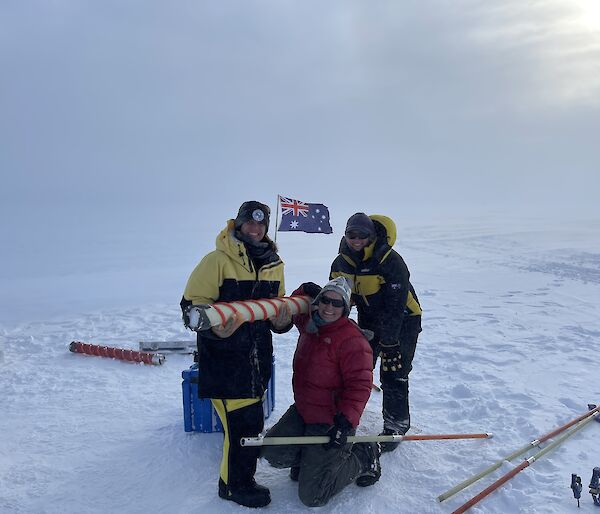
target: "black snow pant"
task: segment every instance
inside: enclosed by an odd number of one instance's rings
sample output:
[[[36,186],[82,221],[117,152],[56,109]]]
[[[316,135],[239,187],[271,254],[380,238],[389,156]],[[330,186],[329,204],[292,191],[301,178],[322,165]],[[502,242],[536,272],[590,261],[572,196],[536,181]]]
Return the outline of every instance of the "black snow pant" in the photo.
[[[327,449],[321,444],[291,445],[267,446],[261,447],[261,454],[273,467],[282,468],[299,467],[298,484],[298,495],[303,504],[310,507],[316,507],[325,505],[329,499],[355,480],[362,470],[364,465],[360,462],[359,457],[352,452],[352,444],[348,444],[340,449]],[[326,424],[306,424],[293,404],[275,425],[267,431],[266,437],[315,436],[324,436],[331,427]]]
[[[421,316],[406,316],[403,322],[399,338],[399,347],[401,354],[401,367],[399,371],[385,371],[380,367],[380,376],[383,393],[383,427],[385,432],[405,434],[410,427],[409,388],[409,375],[412,369],[412,362],[415,354],[418,336],[421,331]],[[372,341],[373,355],[374,360],[373,365],[374,369],[381,349],[378,341]]]
[[[259,447],[241,446],[240,441],[242,437],[257,437],[264,427],[264,417],[261,399],[257,398],[249,399],[210,399],[223,425],[224,433],[223,453],[220,470],[220,479],[228,486],[234,489],[251,485],[255,472],[260,451]]]

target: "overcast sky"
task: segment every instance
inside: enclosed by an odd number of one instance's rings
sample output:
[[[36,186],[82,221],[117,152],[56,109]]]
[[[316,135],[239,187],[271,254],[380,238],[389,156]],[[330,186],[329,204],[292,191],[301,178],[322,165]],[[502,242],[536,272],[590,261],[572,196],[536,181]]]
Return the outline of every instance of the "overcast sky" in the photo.
[[[343,217],[358,210],[389,213],[406,221],[436,213],[530,212],[562,216],[594,214],[599,195],[600,87],[600,7],[598,0],[408,1],[272,1],[41,0],[37,1],[3,0],[0,4],[0,129],[3,214],[8,209],[44,218],[54,209],[71,206],[100,213],[150,205],[163,210],[183,209],[194,217],[228,218],[243,200],[254,198],[274,204],[277,193],[328,205]]]

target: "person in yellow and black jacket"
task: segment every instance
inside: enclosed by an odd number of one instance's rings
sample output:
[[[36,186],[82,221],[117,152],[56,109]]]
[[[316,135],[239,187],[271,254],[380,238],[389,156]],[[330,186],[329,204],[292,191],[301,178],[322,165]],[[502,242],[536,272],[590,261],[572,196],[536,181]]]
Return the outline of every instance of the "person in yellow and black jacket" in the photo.
[[[359,327],[375,332],[370,343],[373,349],[374,367],[379,354],[381,354],[380,376],[383,392],[383,434],[405,434],[410,427],[409,390],[408,378],[412,367],[418,336],[421,331],[421,309],[417,296],[409,279],[410,273],[402,257],[392,248],[396,239],[396,225],[387,216],[356,213],[349,218],[344,235],[340,244],[339,254],[332,264],[329,278],[345,277],[352,286],[352,301],[357,306]],[[382,451],[392,451],[400,443],[382,443]]]
[[[271,332],[284,333],[292,327],[290,311],[282,308],[278,318],[244,323],[234,316],[225,324],[197,333],[199,377],[199,397],[211,399],[224,427],[224,441],[218,491],[220,497],[250,507],[261,507],[270,503],[270,491],[265,487],[258,485],[254,479],[259,451],[259,447],[241,447],[240,437],[257,436],[264,428],[262,398],[271,375],[273,349]],[[192,305],[285,296],[283,263],[277,253],[276,245],[267,235],[270,212],[269,207],[257,201],[249,201],[242,204],[235,219],[231,219],[217,237],[215,250],[205,256],[190,275],[181,302],[185,323],[187,310]]]

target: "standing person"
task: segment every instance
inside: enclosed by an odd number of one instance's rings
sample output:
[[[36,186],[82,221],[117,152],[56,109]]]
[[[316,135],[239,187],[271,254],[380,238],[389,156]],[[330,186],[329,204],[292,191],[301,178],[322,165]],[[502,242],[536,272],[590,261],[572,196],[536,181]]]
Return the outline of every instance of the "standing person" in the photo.
[[[353,482],[362,487],[374,484],[380,478],[379,447],[376,443],[347,444],[347,436],[354,434],[370,394],[372,382],[372,350],[357,324],[349,319],[351,290],[344,278],[335,278],[322,289],[311,282],[304,284],[292,294],[305,294],[314,297],[312,314],[294,316],[293,320],[300,333],[293,361],[293,374],[292,383],[295,402],[267,433],[265,437],[312,436],[330,435],[330,442],[324,445],[263,446],[260,454],[274,467],[291,468],[290,477],[299,482],[298,493],[300,500],[306,505],[312,507],[325,505],[331,497]]]
[[[248,507],[262,507],[270,503],[270,493],[268,489],[257,484],[254,479],[259,449],[240,446],[240,437],[260,434],[264,426],[262,399],[271,376],[273,348],[271,331],[282,333],[292,328],[290,313],[283,310],[277,318],[242,324],[235,315],[225,324],[197,333],[199,376],[199,397],[211,399],[224,428],[224,441],[218,491],[220,497]],[[267,235],[270,211],[269,207],[257,201],[249,201],[242,204],[235,219],[231,219],[217,237],[215,250],[206,255],[191,273],[180,304],[186,321],[188,308],[193,305],[285,296],[283,266],[274,243]]]
[[[383,435],[395,434],[404,435],[410,427],[409,394],[409,377],[416,348],[418,335],[421,331],[421,308],[414,289],[409,280],[409,271],[402,257],[392,248],[396,240],[396,226],[389,217],[378,215],[367,216],[363,213],[356,213],[349,218],[340,246],[339,254],[332,264],[330,278],[346,277],[352,285],[352,299],[358,310],[358,320],[360,327],[374,332],[374,337],[370,342],[373,349],[373,367],[375,367],[377,356],[381,354],[380,376],[383,390]],[[382,451],[393,451],[399,443],[382,443]]]

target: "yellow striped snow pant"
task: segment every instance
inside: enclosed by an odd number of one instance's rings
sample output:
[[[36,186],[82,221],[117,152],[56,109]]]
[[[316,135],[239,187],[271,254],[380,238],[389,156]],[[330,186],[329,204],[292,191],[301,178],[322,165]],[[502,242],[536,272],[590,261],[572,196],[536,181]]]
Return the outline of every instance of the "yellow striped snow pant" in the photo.
[[[223,425],[224,435],[223,454],[220,469],[220,477],[224,483],[233,487],[242,487],[251,483],[255,473],[257,462],[260,452],[260,447],[242,447],[239,440],[243,437],[254,437],[259,435],[264,427],[264,418],[262,402],[262,398],[250,398],[246,399],[210,399]]]

